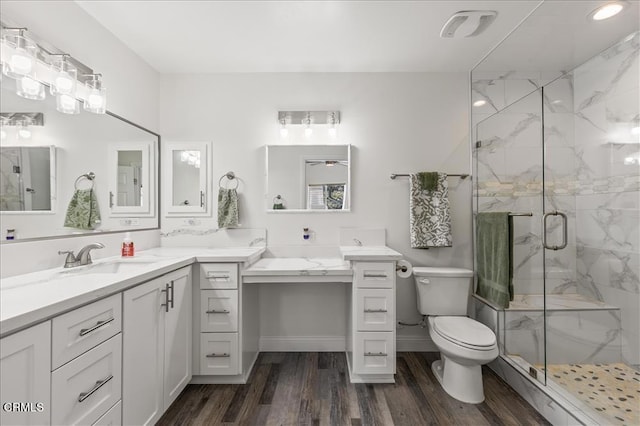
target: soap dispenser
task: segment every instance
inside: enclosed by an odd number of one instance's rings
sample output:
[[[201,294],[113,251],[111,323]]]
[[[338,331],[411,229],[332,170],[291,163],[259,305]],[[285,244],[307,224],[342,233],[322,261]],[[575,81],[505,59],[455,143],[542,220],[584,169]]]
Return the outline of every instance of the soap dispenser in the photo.
[[[130,232],[126,232],[122,245],[122,257],[133,257],[134,255],[134,244],[131,238],[131,234]]]

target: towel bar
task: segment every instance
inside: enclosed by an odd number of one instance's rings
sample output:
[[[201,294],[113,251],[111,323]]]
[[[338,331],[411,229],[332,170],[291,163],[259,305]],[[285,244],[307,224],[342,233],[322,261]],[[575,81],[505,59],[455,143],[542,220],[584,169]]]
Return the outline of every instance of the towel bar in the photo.
[[[447,176],[460,177],[461,179],[465,179],[471,175],[468,174],[447,174]],[[390,179],[396,179],[396,177],[408,177],[411,175],[409,174],[395,174],[395,173],[390,175]]]

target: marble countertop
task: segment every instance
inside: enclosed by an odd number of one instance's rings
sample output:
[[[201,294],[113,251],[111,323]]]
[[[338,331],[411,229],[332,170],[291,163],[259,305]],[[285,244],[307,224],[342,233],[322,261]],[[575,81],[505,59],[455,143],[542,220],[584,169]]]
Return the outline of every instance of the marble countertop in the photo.
[[[319,275],[324,276],[331,275],[352,276],[352,271],[350,262],[339,258],[262,258],[253,264],[242,272],[242,276],[302,276]]]
[[[66,269],[61,267],[2,279],[0,283],[0,337],[4,336],[83,305],[121,291],[169,272],[196,262],[240,262],[250,264],[258,260],[266,248],[262,247],[198,248],[171,248],[160,247],[139,252],[132,258],[111,257],[99,260],[90,265]]]
[[[385,246],[340,246],[340,251],[344,260],[355,261],[386,261],[399,260],[403,258],[402,254]]]

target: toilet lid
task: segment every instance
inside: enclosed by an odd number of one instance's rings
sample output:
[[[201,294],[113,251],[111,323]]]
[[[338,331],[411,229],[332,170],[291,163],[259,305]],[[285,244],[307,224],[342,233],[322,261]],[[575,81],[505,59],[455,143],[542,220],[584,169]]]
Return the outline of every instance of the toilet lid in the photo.
[[[433,327],[436,332],[444,338],[465,347],[486,349],[496,345],[496,337],[492,330],[483,324],[467,317],[449,316],[440,316],[434,318]]]

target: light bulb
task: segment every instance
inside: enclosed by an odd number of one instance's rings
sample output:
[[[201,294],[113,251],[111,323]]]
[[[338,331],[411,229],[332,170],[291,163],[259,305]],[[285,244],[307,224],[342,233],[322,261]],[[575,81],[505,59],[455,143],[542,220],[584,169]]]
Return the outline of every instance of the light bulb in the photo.
[[[328,130],[329,137],[333,139],[335,139],[337,136],[337,130],[335,126],[334,127],[330,127]]]
[[[56,109],[61,112],[67,114],[79,114],[79,102],[73,97],[69,95],[65,94],[58,94],[56,97]]]
[[[288,132],[289,134],[288,128],[285,126],[280,128],[280,135],[283,139],[288,137]]]
[[[37,100],[41,100],[45,99],[45,94],[44,85],[38,81],[31,78],[31,77],[26,76],[21,78],[18,82],[16,86],[16,94],[24,98]]]
[[[313,131],[313,129],[309,126],[307,126],[304,130],[304,134],[306,138],[311,138]]]
[[[487,103],[486,100],[482,99],[481,99],[474,102],[473,101],[473,106],[475,107],[479,107],[483,106]]]
[[[61,93],[69,94],[73,88],[74,81],[70,75],[67,72],[61,71],[55,79],[54,83],[58,92]]]
[[[196,169],[199,169],[201,165],[200,159],[196,159],[194,164]]]
[[[640,126],[636,126],[636,127],[631,128],[630,133],[633,135],[640,135]]]
[[[187,161],[188,164],[191,165],[195,165],[196,161],[196,158],[195,157],[190,155]]]
[[[100,92],[99,90],[92,90],[88,98],[89,105],[91,108],[98,109],[102,108],[104,103],[104,98]]]
[[[0,129],[0,139],[4,140],[5,139],[7,138],[7,134],[5,130],[4,129]]]
[[[19,124],[21,125],[18,125],[17,133],[18,139],[21,139],[26,140],[31,138],[31,132],[29,128],[25,125],[23,124]]]
[[[592,20],[597,21],[605,20],[614,16],[621,12],[624,8],[624,4],[620,2],[613,2],[604,5],[600,7],[590,14]]]
[[[16,74],[21,75],[25,75],[31,73],[34,64],[34,60],[28,53],[25,49],[21,48],[17,48],[11,56],[10,63],[11,70]]]
[[[189,155],[188,151],[181,151],[180,158],[182,162],[186,162],[188,160],[189,156]]]

